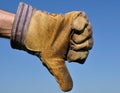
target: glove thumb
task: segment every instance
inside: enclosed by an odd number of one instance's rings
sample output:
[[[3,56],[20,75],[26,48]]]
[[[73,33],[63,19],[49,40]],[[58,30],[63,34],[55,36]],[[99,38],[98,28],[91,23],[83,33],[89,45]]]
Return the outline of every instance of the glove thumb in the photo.
[[[50,59],[42,60],[45,67],[47,67],[47,68],[49,71],[55,78],[59,85],[61,89],[62,90],[66,92],[71,90],[73,86],[73,82],[68,70],[65,63],[64,59],[52,58],[54,59]]]

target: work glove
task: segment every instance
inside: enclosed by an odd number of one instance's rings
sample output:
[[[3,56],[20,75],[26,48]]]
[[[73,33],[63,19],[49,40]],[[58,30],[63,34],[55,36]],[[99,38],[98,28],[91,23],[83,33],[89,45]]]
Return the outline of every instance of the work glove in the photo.
[[[92,47],[93,42],[91,33],[91,29],[90,24],[87,19],[82,12],[78,11],[69,12],[63,15],[57,14],[50,14],[46,12],[38,10],[37,10],[31,6],[23,3],[20,3],[13,26],[11,40],[11,44],[12,48],[23,50],[24,50],[31,54],[35,55],[39,57],[43,64],[55,78],[59,85],[62,91],[69,91],[71,90],[73,86],[73,82],[70,75],[65,63],[68,60],[70,62],[72,61],[80,63],[84,63],[84,62],[88,55],[88,52]]]

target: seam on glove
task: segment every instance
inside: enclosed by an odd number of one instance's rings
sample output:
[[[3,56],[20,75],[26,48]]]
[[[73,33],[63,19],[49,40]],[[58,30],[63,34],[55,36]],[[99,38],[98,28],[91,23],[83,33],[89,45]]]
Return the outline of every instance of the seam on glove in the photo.
[[[26,48],[24,44],[24,40],[28,29],[29,23],[31,19],[32,14],[36,11],[36,9],[29,5],[22,2],[21,2],[18,7],[18,8],[14,22],[11,33],[11,47],[16,49],[25,50],[26,50]]]

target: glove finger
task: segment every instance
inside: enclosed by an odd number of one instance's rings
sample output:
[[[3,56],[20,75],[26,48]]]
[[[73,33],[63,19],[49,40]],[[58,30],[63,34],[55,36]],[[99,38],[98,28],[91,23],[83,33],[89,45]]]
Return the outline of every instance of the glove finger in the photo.
[[[88,18],[85,12],[83,11],[81,11],[80,14],[80,16],[84,17],[87,21],[88,19]]]
[[[76,44],[80,43],[79,44],[84,41],[91,36],[92,36],[92,27],[90,23],[88,25],[81,34],[75,33],[74,33],[71,38]]]
[[[81,17],[81,12],[80,15],[73,21],[72,25],[72,29],[74,29],[78,32],[81,33],[85,27],[87,24],[88,26],[88,19],[82,16]]]
[[[70,62],[74,62],[82,64],[84,64],[85,61],[89,53],[89,51],[78,51],[70,50],[68,51],[67,60]]]
[[[75,44],[74,41],[71,40],[70,42],[71,42],[70,48],[76,51],[83,50],[90,50],[92,48],[93,44],[93,38],[92,37],[90,38],[86,41],[80,44]]]
[[[49,59],[50,63],[44,63],[44,64],[50,72],[55,78],[59,85],[61,89],[61,90],[66,91],[70,91],[71,90],[73,86],[73,82],[68,70],[63,59],[62,60],[60,59],[61,60],[57,59],[53,59],[55,60],[50,60]]]

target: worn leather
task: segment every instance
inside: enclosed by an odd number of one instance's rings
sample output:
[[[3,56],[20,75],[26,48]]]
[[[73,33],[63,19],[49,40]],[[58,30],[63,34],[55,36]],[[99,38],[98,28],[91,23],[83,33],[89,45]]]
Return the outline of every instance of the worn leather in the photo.
[[[58,82],[60,87],[63,91],[67,91],[71,90],[73,86],[73,82],[65,63],[66,59],[67,60],[71,62],[72,61],[80,63],[84,63],[84,62],[88,55],[89,49],[91,49],[93,44],[93,41],[91,35],[91,29],[89,33],[88,28],[89,24],[88,20],[83,16],[83,13],[81,17],[81,12],[77,11],[69,12],[63,15],[53,14],[49,14],[45,12],[41,11],[36,11],[33,15],[30,22],[26,37],[24,42],[25,44],[25,46],[28,50],[38,52],[40,53],[39,57],[44,65],[45,65],[50,72],[55,78],[57,82]],[[91,42],[91,45],[88,43]]]

